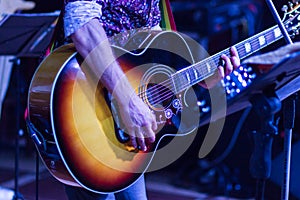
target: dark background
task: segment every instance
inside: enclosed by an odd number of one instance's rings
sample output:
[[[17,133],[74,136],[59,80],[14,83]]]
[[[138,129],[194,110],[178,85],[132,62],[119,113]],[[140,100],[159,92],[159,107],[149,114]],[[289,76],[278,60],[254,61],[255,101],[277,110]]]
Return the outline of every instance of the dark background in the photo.
[[[187,152],[177,161],[165,169],[175,173],[174,179],[172,183],[177,186],[191,188],[203,192],[244,198],[253,197],[255,193],[255,179],[251,177],[249,170],[249,162],[252,151],[252,139],[251,132],[256,129],[260,123],[256,114],[251,112],[238,135],[236,141],[232,141],[235,136],[233,132],[243,112],[242,110],[227,117],[224,129],[218,143],[213,150],[206,158],[199,160],[197,155],[207,126],[205,126],[200,129],[196,139]],[[265,2],[260,0],[232,1],[226,0],[204,1],[178,1],[173,0],[171,3],[178,31],[186,33],[202,44],[211,55],[239,42],[276,24],[274,19]],[[11,77],[10,85],[3,106],[0,124],[0,150],[14,148],[17,129],[15,121],[19,118],[21,128],[25,133],[21,138],[21,150],[23,155],[31,157],[34,151],[34,146],[31,140],[26,133],[25,123],[23,119],[23,115],[26,105],[27,92],[31,78],[40,61],[40,56],[33,57],[22,57],[21,60],[19,80],[21,84],[19,88],[15,85],[18,76],[14,67]],[[42,0],[35,0],[36,6],[33,10],[27,11],[23,13],[41,13],[52,12],[60,9],[63,1],[55,0],[48,1]],[[282,151],[283,132],[282,123],[282,115],[280,111],[276,116],[278,120],[278,130],[279,134],[274,137],[273,149],[273,154],[272,158],[275,159]],[[266,194],[269,199],[279,199],[280,193],[280,186],[272,181],[267,181]],[[299,110],[299,101],[297,98],[296,103],[297,107],[295,127],[293,135],[293,144],[297,144],[299,133],[298,121],[300,113]],[[229,152],[222,161],[208,170],[203,167],[206,163],[210,163],[214,160],[219,158],[225,150]],[[259,53],[267,52],[276,49],[285,44],[284,39],[260,51]],[[286,2],[281,0],[273,1],[282,18],[281,6]],[[292,193],[291,198],[300,199],[299,190],[298,194]],[[16,99],[17,91],[20,91],[21,99]],[[21,105],[20,110],[16,110],[16,103]],[[281,174],[281,171],[276,171],[271,173]],[[300,162],[298,158],[294,162]]]

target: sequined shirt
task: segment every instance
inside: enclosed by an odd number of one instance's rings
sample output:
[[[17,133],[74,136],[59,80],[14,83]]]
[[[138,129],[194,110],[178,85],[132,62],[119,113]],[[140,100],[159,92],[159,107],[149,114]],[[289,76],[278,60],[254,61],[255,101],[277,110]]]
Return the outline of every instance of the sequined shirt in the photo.
[[[68,36],[75,32],[79,28],[93,18],[98,18],[108,36],[112,36],[116,34],[124,31],[143,27],[150,28],[158,25],[161,19],[160,11],[159,6],[159,0],[87,0],[83,1],[79,0],[65,0],[65,16],[67,15],[64,20],[65,26],[65,35]],[[74,10],[74,6],[79,7]],[[71,8],[69,6],[72,4]]]

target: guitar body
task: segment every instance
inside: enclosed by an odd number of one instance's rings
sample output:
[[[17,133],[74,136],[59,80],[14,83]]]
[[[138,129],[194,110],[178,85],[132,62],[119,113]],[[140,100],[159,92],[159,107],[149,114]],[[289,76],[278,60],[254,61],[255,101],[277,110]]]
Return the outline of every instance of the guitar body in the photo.
[[[181,63],[189,64],[193,62],[193,58],[183,38],[174,32],[144,32],[127,43],[127,49],[116,46],[112,47],[125,74],[131,84],[136,90],[143,100],[156,115],[159,126],[156,143],[146,152],[138,151],[127,145],[126,141],[122,141],[122,131],[116,109],[111,101],[110,96],[97,78],[90,78],[94,76],[83,71],[81,66],[82,60],[72,44],[65,45],[57,49],[44,60],[34,74],[29,90],[28,103],[29,119],[39,133],[37,137],[41,144],[37,146],[41,157],[48,169],[54,177],[65,184],[83,187],[93,192],[106,193],[119,191],[133,184],[147,169],[156,151],[160,147],[160,142],[166,133],[179,134],[180,118],[184,107],[188,107],[184,98],[186,91],[179,93],[175,95],[172,87],[168,83],[160,94],[147,92],[160,85],[155,83],[164,82],[175,72],[176,65],[185,66]],[[176,44],[177,48],[171,53],[164,50],[170,44]],[[172,95],[160,102],[155,101],[165,95],[165,91]],[[184,59],[180,56],[174,56],[177,52],[180,53],[184,51],[186,55]],[[184,130],[185,134],[191,132],[197,124],[197,119],[193,128]],[[138,45],[140,50],[134,50]],[[148,44],[141,48],[141,44]],[[156,46],[162,44],[162,48]]]

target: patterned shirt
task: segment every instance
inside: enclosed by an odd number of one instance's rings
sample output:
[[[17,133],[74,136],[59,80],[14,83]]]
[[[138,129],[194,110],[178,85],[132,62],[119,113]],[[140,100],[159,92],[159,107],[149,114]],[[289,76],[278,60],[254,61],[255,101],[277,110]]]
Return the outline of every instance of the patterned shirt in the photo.
[[[161,18],[159,6],[159,0],[87,0],[83,1],[79,0],[65,0],[65,15],[64,19],[65,29],[65,35],[66,37],[70,35],[90,20],[94,18],[98,18],[104,29],[109,37],[121,32],[128,30],[139,28],[150,28],[154,27],[159,24]]]

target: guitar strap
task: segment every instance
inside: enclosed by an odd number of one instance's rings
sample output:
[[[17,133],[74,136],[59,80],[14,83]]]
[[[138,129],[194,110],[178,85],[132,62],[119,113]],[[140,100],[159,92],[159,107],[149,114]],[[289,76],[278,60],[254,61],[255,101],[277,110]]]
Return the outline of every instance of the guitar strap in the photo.
[[[59,15],[55,22],[56,24],[54,31],[49,44],[46,49],[43,56],[45,57],[49,55],[54,49],[62,45],[64,40],[63,22],[64,9],[64,5]]]
[[[161,27],[166,30],[171,30],[176,31],[176,26],[173,14],[171,8],[170,1],[168,0],[161,0],[160,6],[161,16]]]

